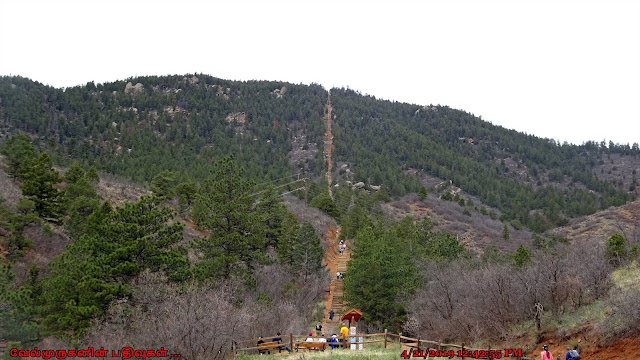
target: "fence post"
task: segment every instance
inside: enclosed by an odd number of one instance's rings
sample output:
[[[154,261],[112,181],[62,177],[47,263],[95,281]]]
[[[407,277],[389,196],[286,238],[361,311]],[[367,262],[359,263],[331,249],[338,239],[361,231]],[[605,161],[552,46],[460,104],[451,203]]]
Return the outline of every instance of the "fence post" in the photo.
[[[387,329],[385,329],[384,336],[384,347],[386,350],[387,346]]]
[[[232,353],[234,358],[235,358],[237,354],[236,351],[236,345],[235,341],[232,340]]]
[[[462,343],[461,348],[461,354],[463,359],[465,358],[464,347],[464,343]]]
[[[294,348],[293,343],[293,337],[291,332],[290,335],[290,351],[292,352]]]
[[[420,337],[418,337],[417,342],[417,350],[420,350],[420,345],[421,347],[420,341]]]

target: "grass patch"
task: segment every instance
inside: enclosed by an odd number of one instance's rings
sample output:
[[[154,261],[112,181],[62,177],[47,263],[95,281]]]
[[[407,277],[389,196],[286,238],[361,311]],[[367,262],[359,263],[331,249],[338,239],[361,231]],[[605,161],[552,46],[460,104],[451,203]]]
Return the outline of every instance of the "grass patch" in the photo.
[[[622,289],[635,287],[635,288],[640,290],[640,268],[637,261],[634,261],[628,265],[623,267],[616,270],[612,274],[612,280],[616,286]]]
[[[275,358],[279,360],[301,360],[330,359],[353,360],[394,359],[394,360],[401,359],[401,353],[399,345],[395,344],[386,349],[381,347],[377,348],[358,350],[345,350],[341,349],[329,350],[322,352],[310,352],[302,351],[289,354],[279,355],[274,355]],[[266,355],[246,355],[235,358],[241,360],[264,360]],[[438,360],[449,359],[447,358],[428,358],[431,359]]]

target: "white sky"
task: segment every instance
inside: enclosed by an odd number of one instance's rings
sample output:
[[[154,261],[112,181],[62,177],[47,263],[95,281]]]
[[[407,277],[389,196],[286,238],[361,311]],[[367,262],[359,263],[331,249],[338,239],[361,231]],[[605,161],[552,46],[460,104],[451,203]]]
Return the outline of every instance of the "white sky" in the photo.
[[[130,76],[199,73],[235,80],[278,80],[296,83],[320,83],[326,87],[345,86],[381,98],[420,104],[441,104],[468,111],[492,123],[536,135],[579,144],[588,140],[628,143],[640,142],[640,1],[607,0],[599,1],[562,0],[552,1],[340,1],[171,1],[24,1],[0,0],[0,75],[20,75],[57,87],[73,86],[91,81],[102,82],[125,79]]]

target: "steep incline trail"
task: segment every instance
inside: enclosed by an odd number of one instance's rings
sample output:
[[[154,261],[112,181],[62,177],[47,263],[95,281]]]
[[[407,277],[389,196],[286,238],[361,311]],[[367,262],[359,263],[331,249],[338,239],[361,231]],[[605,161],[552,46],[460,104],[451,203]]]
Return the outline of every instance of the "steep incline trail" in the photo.
[[[343,284],[342,280],[338,280],[336,276],[337,272],[343,273],[346,271],[351,251],[349,244],[344,252],[341,255],[338,250],[338,237],[342,228],[330,228],[326,235],[329,241],[332,245],[327,249],[323,263],[326,265],[332,280],[330,285],[328,298],[324,301],[325,311],[325,315],[322,321],[323,331],[327,337],[339,331],[340,319],[345,311],[343,297]],[[330,321],[329,316],[329,310],[334,310],[334,318]]]
[[[332,123],[332,108],[330,98],[330,89],[328,95],[328,101],[326,106],[325,121],[324,149],[323,151],[324,155],[324,161],[327,165],[327,174],[326,174],[328,186],[328,191],[331,198],[333,199],[332,188],[332,152],[333,146]]]

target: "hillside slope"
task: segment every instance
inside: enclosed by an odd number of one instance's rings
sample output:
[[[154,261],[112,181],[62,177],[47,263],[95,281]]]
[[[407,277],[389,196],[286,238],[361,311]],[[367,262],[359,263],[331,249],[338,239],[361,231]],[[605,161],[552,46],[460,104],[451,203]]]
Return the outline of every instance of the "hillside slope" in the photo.
[[[137,181],[149,181],[162,170],[172,170],[182,177],[198,181],[210,176],[210,164],[221,156],[233,154],[258,182],[300,172],[311,174],[319,181],[325,159],[332,172],[327,178],[341,186],[363,182],[365,189],[376,191],[381,184],[394,197],[417,191],[430,178],[463,190],[497,212],[502,220],[516,220],[538,233],[565,223],[570,219],[626,203],[637,195],[637,173],[640,169],[640,150],[637,146],[589,142],[580,146],[559,143],[495,126],[471,114],[444,106],[422,106],[381,100],[346,89],[332,89],[329,108],[329,92],[317,84],[305,85],[263,81],[229,81],[201,74],[189,75],[139,77],[116,82],[55,89],[21,77],[0,77],[0,138],[20,132],[27,133],[44,148],[54,152],[58,163],[65,164],[73,160]],[[322,117],[328,113],[332,116],[332,139],[323,139],[326,128]],[[323,159],[328,145],[335,147],[331,158]],[[345,174],[345,164],[351,173]]]

